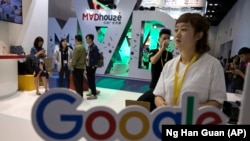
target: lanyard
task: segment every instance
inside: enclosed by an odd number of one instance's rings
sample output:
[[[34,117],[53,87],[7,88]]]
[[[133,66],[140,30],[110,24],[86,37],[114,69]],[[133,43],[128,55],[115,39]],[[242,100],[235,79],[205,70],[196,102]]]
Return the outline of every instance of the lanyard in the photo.
[[[161,61],[162,69],[165,64],[165,61],[167,61],[168,55],[168,51],[166,51],[166,56],[164,62],[162,56],[164,55],[161,55]],[[161,48],[158,48],[158,52],[160,49]]]
[[[167,61],[168,55],[168,51],[166,51],[166,58],[163,62],[162,56],[161,55],[161,59],[162,69],[165,64],[165,61]]]
[[[180,80],[178,78],[179,74],[178,74],[180,59],[178,62],[176,66],[176,69],[174,79],[174,94],[173,101],[175,106],[177,105],[177,101],[180,94],[180,92],[182,85],[184,79],[187,72],[187,71],[193,63],[197,60],[198,60],[199,56],[199,54],[196,54],[192,57],[191,62],[188,63],[187,67],[186,67],[184,72],[182,74]]]

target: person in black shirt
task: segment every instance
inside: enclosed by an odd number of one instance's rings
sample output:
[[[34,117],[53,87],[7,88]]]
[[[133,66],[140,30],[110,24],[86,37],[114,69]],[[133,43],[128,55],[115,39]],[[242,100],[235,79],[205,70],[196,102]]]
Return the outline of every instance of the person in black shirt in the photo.
[[[233,88],[233,92],[237,92],[235,91],[238,90],[243,91],[245,76],[247,64],[250,63],[250,48],[246,47],[242,47],[238,52],[239,58],[240,56],[241,63],[239,67],[240,68],[237,68],[232,71],[232,73],[236,75],[236,76],[235,80],[234,78],[232,83]]]
[[[150,61],[152,65],[151,70],[151,77],[150,90],[146,92],[137,99],[137,101],[145,101],[150,102],[150,111],[153,111],[156,107],[155,103],[154,102],[155,94],[154,96],[153,91],[157,83],[165,63],[173,58],[173,57],[172,53],[167,51],[166,49],[169,43],[171,32],[169,29],[163,29],[160,31],[159,38],[159,47],[156,49],[150,51],[149,55]]]

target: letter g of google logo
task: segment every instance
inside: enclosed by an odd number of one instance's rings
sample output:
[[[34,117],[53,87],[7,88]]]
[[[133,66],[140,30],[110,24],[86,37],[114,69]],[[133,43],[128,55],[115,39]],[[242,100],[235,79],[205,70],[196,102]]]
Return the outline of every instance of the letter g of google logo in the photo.
[[[32,108],[32,124],[37,133],[45,140],[59,140],[76,141],[83,137],[87,140],[113,140],[117,139],[122,140],[161,140],[161,128],[162,124],[182,124],[185,119],[185,112],[180,108],[160,108],[151,114],[145,109],[141,107],[128,107],[119,112],[118,114],[110,108],[102,106],[93,108],[86,111],[77,110],[78,106],[82,103],[81,97],[69,90],[62,88],[52,89],[44,95],[41,95]],[[219,124],[223,123],[223,115],[217,114],[215,111],[214,121]],[[181,104],[195,104],[193,103],[185,102]],[[192,120],[191,118],[185,120]],[[205,114],[204,112],[200,117]]]

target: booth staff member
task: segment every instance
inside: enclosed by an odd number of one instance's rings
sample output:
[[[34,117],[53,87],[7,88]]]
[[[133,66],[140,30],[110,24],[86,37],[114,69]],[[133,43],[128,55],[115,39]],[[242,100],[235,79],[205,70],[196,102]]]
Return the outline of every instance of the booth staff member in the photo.
[[[55,50],[54,57],[55,64],[57,65],[57,69],[59,73],[59,87],[63,87],[63,82],[64,74],[67,81],[67,88],[71,87],[70,86],[70,65],[72,58],[72,50],[67,46],[67,42],[66,39],[61,39],[59,47],[59,49]]]
[[[180,55],[166,63],[163,69],[155,89],[153,93],[156,95],[155,99],[155,103],[157,107],[166,105],[173,106],[179,106],[181,99],[183,93],[188,92],[192,92],[198,94],[199,103],[199,107],[207,105],[216,106],[214,107],[221,108],[223,103],[226,99],[226,89],[225,85],[224,72],[222,66],[218,60],[207,53],[211,49],[208,45],[208,35],[209,25],[205,18],[199,14],[195,13],[185,13],[178,18],[175,25],[175,30],[174,39],[176,48],[180,49]]]

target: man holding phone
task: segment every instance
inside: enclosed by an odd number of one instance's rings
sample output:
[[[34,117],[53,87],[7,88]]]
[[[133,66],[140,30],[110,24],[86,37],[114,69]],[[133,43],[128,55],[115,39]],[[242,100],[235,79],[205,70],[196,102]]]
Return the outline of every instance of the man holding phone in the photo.
[[[236,77],[237,78],[233,79],[233,88],[234,92],[237,90],[241,90],[241,91],[243,90],[245,75],[246,68],[248,63],[250,63],[250,48],[246,47],[241,48],[238,52],[238,56],[239,55],[241,61],[241,65],[237,68],[232,71],[232,73],[236,75]]]

